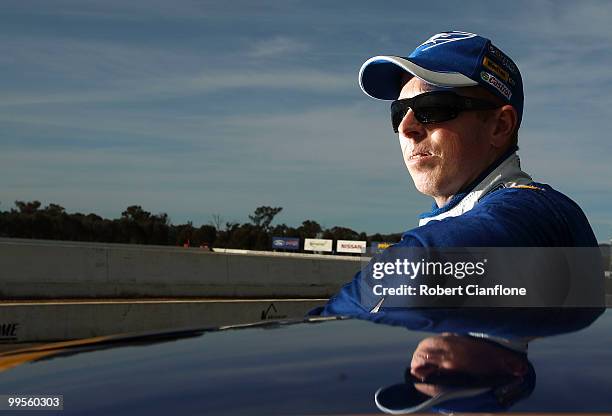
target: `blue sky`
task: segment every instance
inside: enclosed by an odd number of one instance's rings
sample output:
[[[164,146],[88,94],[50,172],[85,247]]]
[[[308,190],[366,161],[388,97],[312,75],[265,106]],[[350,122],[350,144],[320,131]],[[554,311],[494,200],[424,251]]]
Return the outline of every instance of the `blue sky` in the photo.
[[[52,1],[2,1],[0,17],[0,86],[3,98],[0,102],[0,209],[7,210],[16,199],[60,203],[70,212],[92,212],[116,218],[127,205],[138,204],[152,213],[167,212],[175,224],[191,220],[197,225],[209,222],[212,214],[221,214],[226,221],[247,221],[248,214],[261,204],[285,208],[275,221],[295,225],[312,218],[326,226],[341,225],[368,232],[399,232],[416,226],[416,215],[429,209],[432,200],[417,193],[403,164],[397,139],[390,127],[387,104],[367,98],[359,89],[356,75],[362,62],[377,54],[405,55],[431,35],[444,30],[464,30],[487,36],[519,64],[525,85],[525,112],[519,140],[523,168],[538,180],[565,192],[583,207],[600,241],[612,238],[612,177],[610,125],[612,118],[611,2],[519,1],[515,2],[471,1],[452,2],[366,1]]]

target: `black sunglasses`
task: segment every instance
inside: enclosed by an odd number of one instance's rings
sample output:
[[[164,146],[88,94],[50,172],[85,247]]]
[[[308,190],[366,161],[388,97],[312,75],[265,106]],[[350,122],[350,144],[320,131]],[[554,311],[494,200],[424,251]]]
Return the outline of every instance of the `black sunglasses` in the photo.
[[[391,112],[392,124],[394,132],[398,134],[398,128],[409,109],[413,110],[415,117],[420,123],[425,124],[441,122],[451,120],[457,117],[461,111],[474,110],[488,110],[497,108],[502,106],[491,102],[470,97],[461,96],[452,91],[431,91],[411,98],[399,99],[392,102],[391,107]]]

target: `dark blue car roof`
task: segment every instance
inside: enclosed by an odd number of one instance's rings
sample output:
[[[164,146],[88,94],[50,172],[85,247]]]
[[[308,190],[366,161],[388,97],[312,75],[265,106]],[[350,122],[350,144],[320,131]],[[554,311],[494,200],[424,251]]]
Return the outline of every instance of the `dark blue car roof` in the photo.
[[[366,321],[352,320],[328,320],[312,323],[269,324],[232,330],[183,332],[165,338],[135,339],[63,349],[36,361],[28,361],[0,373],[0,393],[5,394],[60,394],[65,398],[62,415],[79,414],[97,415],[170,414],[348,414],[379,413],[372,396],[380,387],[400,382],[419,341],[431,334]],[[576,332],[537,339],[530,343],[528,356],[537,374],[536,388],[529,397],[513,406],[510,410],[525,412],[612,411],[610,363],[612,359],[612,313],[606,311],[602,317],[587,328]]]

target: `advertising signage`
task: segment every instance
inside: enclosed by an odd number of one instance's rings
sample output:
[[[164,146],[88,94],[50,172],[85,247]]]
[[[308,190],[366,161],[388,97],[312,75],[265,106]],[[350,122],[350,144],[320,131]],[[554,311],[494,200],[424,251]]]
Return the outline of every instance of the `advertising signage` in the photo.
[[[391,246],[394,243],[384,242],[373,242],[371,243],[371,247],[370,249],[372,254],[376,254],[381,253],[387,248]]]
[[[332,246],[333,240],[325,239],[320,239],[306,238],[304,242],[304,250],[309,251],[332,252]]]
[[[366,247],[367,241],[339,240],[337,242],[337,247],[336,251],[339,253],[356,253],[358,254],[366,252]]]
[[[276,237],[272,237],[272,249],[293,250],[299,250],[300,245],[299,238]]]

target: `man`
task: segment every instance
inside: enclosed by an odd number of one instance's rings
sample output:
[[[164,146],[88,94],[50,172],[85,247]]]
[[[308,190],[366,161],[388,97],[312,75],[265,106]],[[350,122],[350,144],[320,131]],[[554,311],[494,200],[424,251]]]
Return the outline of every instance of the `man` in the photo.
[[[440,335],[426,338],[419,343],[413,354],[410,366],[406,369],[403,382],[378,389],[375,394],[375,403],[380,410],[386,413],[397,414],[419,413],[424,411],[431,410],[446,414],[461,412],[497,412],[507,410],[518,401],[530,396],[535,387],[536,381],[535,369],[527,358],[526,342],[522,345],[493,341],[472,336],[464,336],[447,333]]]
[[[435,200],[432,211],[420,216],[419,227],[406,232],[394,248],[435,247],[596,247],[597,243],[587,219],[577,204],[548,185],[537,183],[521,169],[517,153],[518,133],[523,111],[523,79],[516,64],[488,39],[471,33],[454,31],[436,34],[417,47],[408,57],[376,56],[364,62],[359,74],[360,87],[368,95],[376,99],[391,101],[392,127],[398,135],[404,161],[417,189]],[[343,288],[319,313],[326,315],[342,314],[355,315],[379,312],[384,296],[374,308],[365,300],[360,286],[364,277],[359,272],[354,280]]]
[[[590,326],[599,318],[605,309],[566,308],[555,312],[542,308],[506,310],[499,308],[484,310],[464,309],[446,313],[444,319],[438,321],[438,326],[426,330],[439,334],[422,339],[414,350],[410,364],[405,370],[403,382],[379,388],[375,395],[375,402],[378,408],[386,413],[401,414],[420,412],[430,409],[446,414],[462,412],[496,412],[507,410],[517,402],[529,396],[535,387],[536,379],[535,369],[528,359],[529,344],[550,336],[555,336],[581,330]]]

